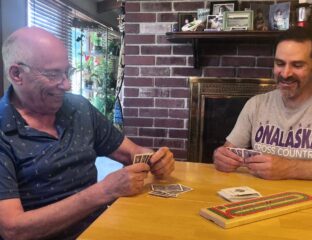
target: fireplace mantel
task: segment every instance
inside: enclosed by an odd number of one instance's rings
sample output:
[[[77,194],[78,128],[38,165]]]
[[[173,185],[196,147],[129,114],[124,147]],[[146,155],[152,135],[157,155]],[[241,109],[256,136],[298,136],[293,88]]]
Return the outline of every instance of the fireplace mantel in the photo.
[[[277,38],[281,32],[279,31],[226,31],[206,32],[201,31],[197,32],[167,32],[166,35],[167,40],[174,43],[191,43],[193,47],[194,68],[200,68],[199,60],[200,50],[201,49],[200,44],[210,42],[208,43],[217,42],[241,42],[256,43],[254,42],[261,43],[274,43]]]
[[[234,41],[232,40],[241,41],[253,41],[251,42],[258,41],[269,41],[271,42],[275,40],[278,35],[282,32],[278,31],[221,31],[209,32],[199,31],[197,32],[167,32],[166,35],[167,40],[171,42],[180,43],[190,42],[194,39],[196,39],[208,42],[213,41]]]

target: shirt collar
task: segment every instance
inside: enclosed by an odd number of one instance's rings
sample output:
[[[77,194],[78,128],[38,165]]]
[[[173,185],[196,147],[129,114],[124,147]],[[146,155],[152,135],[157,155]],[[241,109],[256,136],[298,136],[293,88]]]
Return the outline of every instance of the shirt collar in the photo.
[[[23,118],[16,120],[20,115],[19,115],[10,102],[10,97],[14,90],[12,85],[10,85],[8,89],[4,94],[0,101],[0,130],[4,132],[4,133],[16,130],[18,129],[17,123],[20,124],[24,122]],[[68,120],[72,118],[73,115],[76,110],[72,105],[68,99],[69,94],[65,94],[64,101],[64,102],[61,108],[57,113],[57,119],[61,118],[65,120],[62,120],[68,123],[65,125],[69,125]]]

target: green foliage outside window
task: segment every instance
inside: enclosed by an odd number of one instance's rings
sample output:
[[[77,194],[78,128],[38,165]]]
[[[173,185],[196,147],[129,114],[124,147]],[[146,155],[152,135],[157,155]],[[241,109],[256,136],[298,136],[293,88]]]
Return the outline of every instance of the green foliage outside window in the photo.
[[[113,119],[113,111],[115,99],[115,93],[117,77],[117,72],[119,48],[120,43],[119,43],[118,39],[110,39],[105,32],[90,30],[90,31],[75,29],[76,37],[80,34],[80,41],[76,41],[73,47],[73,61],[75,66],[78,70],[79,76],[74,84],[74,92],[80,94],[89,99],[92,104],[111,120]]]

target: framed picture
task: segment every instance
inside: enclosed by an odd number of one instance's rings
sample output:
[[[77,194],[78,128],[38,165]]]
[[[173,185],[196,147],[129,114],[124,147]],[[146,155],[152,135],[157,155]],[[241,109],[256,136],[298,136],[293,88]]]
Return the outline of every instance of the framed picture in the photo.
[[[206,27],[205,31],[218,31],[222,30],[223,24],[223,17],[219,15],[208,15],[207,18]]]
[[[201,20],[201,21],[205,22],[207,21],[207,17],[210,13],[210,9],[208,8],[199,8],[201,9],[197,9],[197,20]]]
[[[228,12],[224,12],[223,18],[223,30],[227,31],[238,30],[253,30],[253,11],[251,10],[247,10],[245,11],[240,11]]]
[[[182,27],[187,24],[188,24],[193,21],[193,20],[197,18],[197,12],[189,12],[187,13],[178,13],[178,31],[182,31]]]
[[[210,14],[213,15],[223,15],[223,12],[228,11],[234,11],[238,9],[238,1],[217,1],[215,2],[211,2],[210,9]]]
[[[279,3],[270,5],[269,16],[269,21],[270,29],[273,30],[286,30],[289,28],[290,10],[290,2],[282,2],[284,3]]]
[[[255,28],[252,30],[261,31],[265,31],[269,30],[269,13],[270,5],[274,2],[270,1],[253,1],[249,2],[243,1],[240,6],[241,8],[241,10],[253,10],[254,14],[253,27]]]

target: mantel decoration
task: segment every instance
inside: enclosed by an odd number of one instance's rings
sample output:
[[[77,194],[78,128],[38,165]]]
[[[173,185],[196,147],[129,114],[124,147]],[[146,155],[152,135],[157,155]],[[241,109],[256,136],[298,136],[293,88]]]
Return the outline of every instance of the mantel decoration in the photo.
[[[290,10],[290,2],[282,2],[284,3],[279,3],[270,5],[269,17],[270,27],[271,30],[286,30],[289,28]]]
[[[223,16],[217,15],[208,15],[207,18],[207,22],[205,31],[218,31],[222,30],[223,24]]]
[[[298,24],[307,25],[307,22],[311,22],[312,16],[312,4],[301,5],[299,4],[292,6],[290,2],[284,2],[276,3],[276,1],[246,1],[242,2],[232,0],[228,1],[212,1],[208,7],[197,9],[197,12],[188,12],[178,13],[178,26],[177,31],[183,32],[194,31],[238,31],[245,30],[250,31],[254,30],[267,32],[272,31],[280,31],[287,30],[291,24],[297,24],[293,21],[297,20]],[[289,23],[291,19],[293,22]]]
[[[211,2],[210,10],[210,14],[213,15],[223,15],[223,12],[228,11],[233,11],[238,10],[238,1],[217,1],[215,2]]]
[[[185,25],[186,26],[184,31],[194,31],[196,30],[186,30],[191,28],[190,23],[196,20],[197,16],[197,12],[187,12],[185,13],[178,13],[178,27],[179,31],[183,31],[182,29]],[[194,25],[193,23],[192,27]],[[194,29],[193,27],[192,29]]]
[[[228,11],[224,12],[223,17],[224,18],[223,25],[223,30],[227,31],[230,30],[230,31],[237,30],[253,30],[253,11],[251,10],[245,11],[234,11],[232,12]]]

